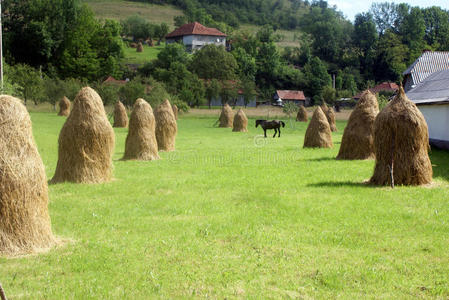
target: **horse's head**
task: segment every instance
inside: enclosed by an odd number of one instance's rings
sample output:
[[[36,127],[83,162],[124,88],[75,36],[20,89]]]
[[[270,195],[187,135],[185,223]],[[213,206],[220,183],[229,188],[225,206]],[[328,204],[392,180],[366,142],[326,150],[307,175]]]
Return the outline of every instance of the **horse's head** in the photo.
[[[256,127],[255,125],[256,128],[264,122],[267,120],[256,120]]]

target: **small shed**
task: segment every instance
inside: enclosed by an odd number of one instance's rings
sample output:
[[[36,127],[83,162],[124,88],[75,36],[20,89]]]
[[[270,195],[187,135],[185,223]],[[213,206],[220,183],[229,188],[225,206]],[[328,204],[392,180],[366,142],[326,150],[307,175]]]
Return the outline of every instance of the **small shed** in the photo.
[[[434,72],[415,87],[406,93],[409,99],[415,103],[424,116],[428,125],[430,144],[436,147],[449,150],[449,70]]]
[[[297,105],[309,106],[309,102],[302,91],[298,90],[277,90],[273,98],[276,103],[280,103],[285,104],[291,102],[289,103],[294,103]]]

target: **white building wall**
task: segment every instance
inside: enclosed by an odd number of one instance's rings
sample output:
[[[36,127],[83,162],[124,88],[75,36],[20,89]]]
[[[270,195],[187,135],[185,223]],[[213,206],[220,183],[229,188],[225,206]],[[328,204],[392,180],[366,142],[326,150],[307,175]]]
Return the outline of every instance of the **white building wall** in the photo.
[[[429,138],[434,140],[445,141],[449,143],[449,104],[442,105],[419,105],[418,107],[424,116],[426,120],[428,126],[429,132]]]
[[[188,36],[183,36],[183,44],[187,46],[191,46],[193,50],[197,50],[203,47],[204,45],[211,44],[226,46],[226,38],[224,37],[209,36],[199,35],[186,35]]]

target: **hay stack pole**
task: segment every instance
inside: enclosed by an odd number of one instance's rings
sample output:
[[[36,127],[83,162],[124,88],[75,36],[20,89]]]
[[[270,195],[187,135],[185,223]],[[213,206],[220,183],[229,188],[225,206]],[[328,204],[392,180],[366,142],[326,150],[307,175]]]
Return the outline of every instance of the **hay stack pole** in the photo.
[[[234,114],[231,107],[226,103],[223,107],[219,118],[219,127],[224,128],[232,128],[233,126]]]
[[[337,158],[337,159],[354,160],[375,159],[374,148],[374,122],[379,111],[378,102],[376,96],[368,90],[363,93],[354,110],[351,114],[343,134],[341,145]]]
[[[128,127],[128,117],[125,106],[123,105],[121,101],[117,101],[114,107],[114,122],[113,127],[121,128],[125,128]]]
[[[32,126],[28,112],[19,99],[3,94],[0,98],[0,255],[15,255],[35,252],[52,247],[56,243],[51,228],[51,223],[48,211],[48,188],[44,165],[37,149],[32,133]]]
[[[158,148],[159,151],[175,151],[175,142],[177,131],[177,125],[170,102],[166,99],[163,103],[159,105],[155,112],[156,126],[156,136]]]
[[[328,107],[326,114],[326,117],[330,126],[331,131],[334,132],[338,131],[337,126],[336,128],[335,114],[332,107]]]
[[[59,111],[58,116],[68,116],[70,113],[70,108],[71,104],[69,99],[65,96],[60,100],[59,105],[60,110]]]
[[[301,122],[307,122],[308,120],[308,116],[307,111],[303,105],[300,105],[299,108],[296,119],[296,121]]]
[[[177,106],[176,104],[172,104],[172,108],[175,118],[175,120],[178,120],[178,111],[179,111]]]
[[[143,43],[139,42],[136,48],[136,52],[140,52],[139,53],[143,52],[144,49],[142,44]]]
[[[74,101],[73,108],[62,129],[59,136],[58,161],[55,174],[51,181],[52,183],[65,182],[65,181],[79,183],[99,183],[109,181],[112,175],[112,158],[115,140],[113,129],[106,115],[102,101],[99,95],[92,88],[84,87],[77,95]]]
[[[151,105],[139,97],[134,104],[130,119],[128,135],[127,135],[123,160],[133,159],[138,160],[155,160],[159,159],[157,142],[155,134],[155,119]]]
[[[248,120],[243,110],[241,109],[240,108],[234,118],[233,123],[233,132],[247,132],[248,130],[247,131]]]
[[[317,107],[307,128],[304,141],[304,148],[312,148],[316,147],[323,148],[329,148],[333,147],[332,138],[330,127],[326,117],[321,108]]]
[[[408,99],[402,87],[401,87],[398,94],[377,116],[374,125],[374,149],[376,157],[376,163],[373,175],[369,182],[376,185],[420,185],[432,183],[432,166],[428,155],[429,145],[428,129],[427,124],[422,114],[413,102]]]

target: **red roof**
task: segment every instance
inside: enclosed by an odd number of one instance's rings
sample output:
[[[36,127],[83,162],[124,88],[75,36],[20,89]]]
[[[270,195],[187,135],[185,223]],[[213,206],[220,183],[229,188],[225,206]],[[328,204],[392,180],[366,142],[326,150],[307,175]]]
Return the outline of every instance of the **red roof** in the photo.
[[[125,84],[128,82],[125,80],[118,80],[111,76],[109,76],[103,83],[119,84]]]
[[[283,100],[306,100],[303,91],[289,90],[277,90],[276,92],[279,98],[280,98]]]
[[[166,38],[178,37],[182,36],[191,35],[200,35],[217,36],[221,36],[225,37],[228,36],[215,28],[208,28],[197,22],[193,22],[195,23],[191,23],[183,25],[167,35],[166,34]]]
[[[390,82],[384,82],[368,90],[375,94],[383,91],[386,92],[396,92],[399,88],[399,87],[396,83]],[[360,93],[353,97],[354,99],[358,99],[362,97],[363,92]]]

